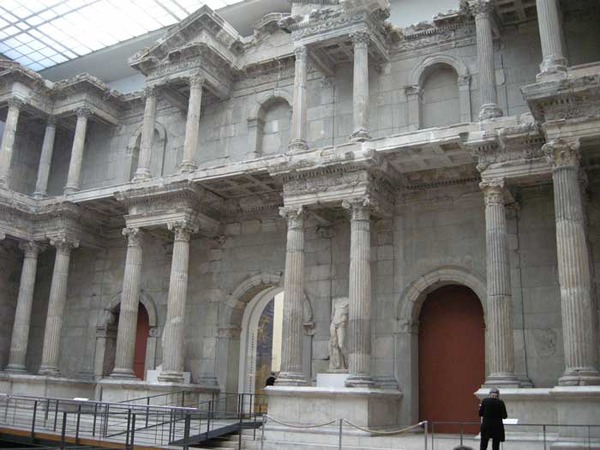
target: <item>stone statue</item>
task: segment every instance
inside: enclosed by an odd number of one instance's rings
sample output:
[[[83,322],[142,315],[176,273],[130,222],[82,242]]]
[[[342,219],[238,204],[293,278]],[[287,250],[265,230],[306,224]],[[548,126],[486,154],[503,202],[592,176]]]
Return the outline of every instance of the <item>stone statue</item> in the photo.
[[[349,297],[338,297],[333,299],[333,305],[332,318],[330,326],[330,340],[329,344],[330,358],[329,369],[335,371],[340,371],[348,369],[345,344],[349,315]]]

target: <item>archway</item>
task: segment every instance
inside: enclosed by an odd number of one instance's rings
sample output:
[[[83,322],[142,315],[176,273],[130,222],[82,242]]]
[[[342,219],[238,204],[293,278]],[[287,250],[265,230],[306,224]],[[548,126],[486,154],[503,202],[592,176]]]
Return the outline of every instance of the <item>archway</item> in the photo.
[[[472,290],[464,286],[450,285],[438,288],[427,296],[420,311],[418,344],[419,350],[419,419],[435,422],[478,422],[478,401],[474,394],[485,381],[485,329],[483,311],[480,301]],[[435,431],[457,433],[461,428],[457,425],[435,425]],[[465,432],[477,434],[478,426],[465,427]]]

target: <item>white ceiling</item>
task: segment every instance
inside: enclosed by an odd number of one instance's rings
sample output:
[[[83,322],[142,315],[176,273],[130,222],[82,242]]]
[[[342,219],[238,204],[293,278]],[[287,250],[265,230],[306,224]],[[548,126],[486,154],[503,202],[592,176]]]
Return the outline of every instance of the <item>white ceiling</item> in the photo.
[[[0,0],[0,53],[13,60],[35,71],[40,71],[133,39],[158,30],[162,30],[184,19],[205,4],[215,10],[222,10],[243,0],[147,0]],[[232,18],[242,25],[248,25],[248,14],[239,14]],[[143,44],[127,54],[128,57],[139,48],[149,44],[142,38]],[[120,50],[129,51],[125,44]],[[152,39],[156,41],[158,35],[152,34]]]

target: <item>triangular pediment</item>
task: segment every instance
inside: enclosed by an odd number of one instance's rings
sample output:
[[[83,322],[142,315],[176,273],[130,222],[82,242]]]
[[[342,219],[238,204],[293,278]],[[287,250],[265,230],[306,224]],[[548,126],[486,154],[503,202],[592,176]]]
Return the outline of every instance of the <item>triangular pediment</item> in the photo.
[[[209,7],[205,5],[179,23],[170,28],[154,45],[139,52],[129,59],[130,65],[145,74],[158,65],[168,63],[174,53],[180,53],[186,49],[197,47],[210,49],[222,59],[234,65],[237,58],[243,48],[242,39],[237,31],[218,14]]]

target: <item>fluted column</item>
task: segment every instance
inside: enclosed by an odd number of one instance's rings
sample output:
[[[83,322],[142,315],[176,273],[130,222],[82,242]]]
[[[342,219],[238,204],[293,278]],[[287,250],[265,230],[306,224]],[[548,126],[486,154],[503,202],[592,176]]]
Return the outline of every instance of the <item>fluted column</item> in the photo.
[[[279,214],[287,219],[287,239],[284,284],[284,298],[282,340],[281,369],[276,385],[301,386],[307,383],[303,370],[302,342],[303,336],[304,271],[304,211],[302,207],[282,207]]]
[[[356,141],[362,141],[370,139],[368,130],[369,126],[368,124],[369,80],[368,45],[370,41],[370,35],[366,32],[357,32],[351,36],[354,47],[353,97],[353,114],[354,128],[351,136],[351,140]]]
[[[47,188],[53,152],[55,140],[56,128],[56,118],[52,116],[48,118],[45,131],[40,159],[38,169],[35,191],[34,191],[33,196],[39,198],[43,197],[47,195]]]
[[[556,140],[543,145],[543,150],[553,168],[553,178],[557,247],[558,269],[561,297],[561,308],[565,361],[565,373],[559,380],[560,385],[592,385],[600,384],[600,375],[598,371],[596,330],[594,318],[597,312],[594,307],[590,262],[586,238],[584,214],[579,176],[579,143]]]
[[[481,101],[481,106],[479,116],[479,120],[486,120],[502,116],[502,111],[497,104],[497,93],[495,71],[491,15],[493,11],[493,6],[490,0],[473,0],[470,4],[476,23],[476,33],[479,73],[479,85]]]
[[[48,309],[45,327],[41,366],[39,370],[39,375],[47,375],[56,376],[60,373],[58,367],[61,333],[67,294],[67,288],[71,250],[79,245],[77,242],[72,242],[65,239],[57,239],[50,242],[56,249],[56,254],[49,299]]]
[[[562,42],[562,29],[559,16],[557,0],[536,0],[536,4],[538,17],[538,22],[542,51],[543,59],[540,65],[540,73],[537,77],[552,74],[562,74],[566,73],[568,63],[563,53]]]
[[[80,108],[76,110],[77,120],[72,147],[67,182],[63,193],[68,194],[79,191],[80,185],[81,172],[85,147],[86,132],[88,119],[91,114],[90,110],[86,108]]]
[[[487,281],[487,324],[489,354],[488,359],[490,372],[486,380],[486,384],[493,385],[507,384],[518,385],[518,381],[514,371],[514,349],[512,319],[512,291],[511,286],[509,252],[504,200],[505,184],[504,180],[486,180],[479,184],[484,194],[486,227]]]
[[[198,75],[190,78],[190,93],[188,103],[188,109],[185,132],[183,155],[183,159],[180,165],[180,172],[190,172],[196,170],[197,166],[195,159],[195,154],[197,150],[199,135],[199,121],[201,113],[201,109],[202,91],[205,81],[204,77]]]
[[[351,212],[351,236],[349,282],[349,311],[348,334],[348,369],[349,375],[346,381],[346,387],[367,387],[373,384],[371,373],[371,302],[372,298],[370,256],[371,250],[370,227],[370,206],[368,198],[350,202],[345,200],[342,205]]]
[[[120,306],[114,367],[111,377],[121,377],[130,378],[135,377],[133,369],[136,338],[136,332],[141,279],[142,259],[142,231],[138,228],[126,228],[121,232],[128,238],[128,242]]]
[[[14,98],[9,100],[8,104],[9,106],[3,134],[2,142],[0,148],[0,187],[9,188],[10,172],[14,150],[14,145],[20,111],[23,106],[23,102],[18,99]]]
[[[147,87],[145,90],[145,107],[142,128],[139,154],[137,168],[133,178],[134,182],[149,180],[152,177],[150,169],[152,150],[156,119],[157,99],[157,91],[156,87]]]
[[[188,274],[189,268],[189,251],[191,235],[198,230],[190,224],[184,222],[180,223],[169,224],[169,229],[173,231],[175,235],[168,297],[167,316],[163,338],[163,369],[158,378],[160,382],[183,382],[184,356],[184,338],[185,308],[187,297]]]
[[[295,48],[295,68],[292,115],[291,132],[290,141],[288,147],[290,151],[302,151],[308,148],[306,137],[307,107],[307,78],[309,49],[305,46]]]
[[[18,245],[24,252],[24,259],[22,269],[15,317],[13,326],[11,343],[8,366],[6,368],[7,371],[21,372],[26,372],[26,356],[27,352],[34,290],[36,278],[38,255],[42,247],[39,243],[29,241],[27,242],[22,242]]]

